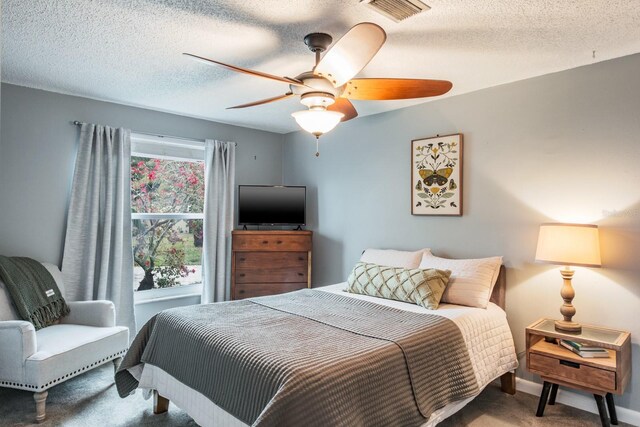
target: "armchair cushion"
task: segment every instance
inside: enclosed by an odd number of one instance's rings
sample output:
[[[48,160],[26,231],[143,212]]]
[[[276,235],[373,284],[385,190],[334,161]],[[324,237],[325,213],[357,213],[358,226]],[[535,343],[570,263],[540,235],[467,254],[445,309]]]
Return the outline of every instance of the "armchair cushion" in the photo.
[[[128,346],[128,327],[97,327],[77,325],[60,324],[47,327],[36,332],[37,338],[37,351],[25,360],[25,383],[37,386],[40,389],[46,389],[58,383],[124,354]]]
[[[115,308],[113,302],[106,300],[99,300],[97,301],[68,301],[67,304],[71,310],[68,315],[60,319],[60,324],[72,324],[88,326],[103,327],[111,327],[115,326]]]
[[[36,337],[36,332],[34,326],[29,322],[21,320],[13,320],[11,321],[0,321],[0,379],[11,381],[21,381],[23,378],[23,365],[25,360],[36,352],[37,348]]]

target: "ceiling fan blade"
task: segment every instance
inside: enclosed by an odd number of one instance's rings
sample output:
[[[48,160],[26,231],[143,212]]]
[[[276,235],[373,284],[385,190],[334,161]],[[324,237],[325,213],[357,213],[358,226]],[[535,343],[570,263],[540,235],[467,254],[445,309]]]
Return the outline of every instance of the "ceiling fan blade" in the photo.
[[[314,69],[314,73],[330,80],[336,88],[346,83],[365,67],[371,60],[382,46],[386,40],[386,32],[379,26],[372,23],[360,23],[351,28],[322,58]]]
[[[288,93],[274,97],[261,100],[249,103],[239,105],[231,107],[227,107],[226,109],[238,109],[250,107],[269,103],[288,98],[294,96],[293,92],[288,92]]]
[[[345,98],[357,100],[394,100],[419,98],[437,96],[447,93],[452,87],[452,82],[441,80],[413,79],[375,78],[363,78],[361,79],[352,79],[347,83],[341,96]]]
[[[273,80],[278,81],[297,86],[305,86],[301,81],[291,78],[287,77],[281,77],[258,71],[248,69],[224,63],[211,59],[188,53],[183,53],[183,55],[187,56],[196,60],[209,64],[215,64],[221,66],[230,70],[246,74],[262,77]]]
[[[335,103],[326,108],[330,111],[336,111],[340,112],[344,114],[344,116],[341,120],[342,122],[350,120],[358,116],[358,114],[355,108],[351,102],[347,99],[343,98],[336,98]]]

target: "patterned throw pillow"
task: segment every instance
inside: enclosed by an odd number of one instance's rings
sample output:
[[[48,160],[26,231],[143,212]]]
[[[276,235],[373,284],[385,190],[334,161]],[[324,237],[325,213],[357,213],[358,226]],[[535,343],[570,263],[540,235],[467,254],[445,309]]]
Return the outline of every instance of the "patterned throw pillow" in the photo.
[[[397,268],[362,262],[358,262],[349,276],[348,281],[347,292],[418,304],[428,309],[437,309],[439,303],[447,285],[451,272],[447,270],[427,269],[413,269]]]

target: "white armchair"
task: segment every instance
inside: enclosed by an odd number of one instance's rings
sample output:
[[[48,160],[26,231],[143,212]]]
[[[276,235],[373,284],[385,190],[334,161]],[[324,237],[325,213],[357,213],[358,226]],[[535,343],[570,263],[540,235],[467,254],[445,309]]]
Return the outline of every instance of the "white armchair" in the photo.
[[[0,387],[14,388],[33,392],[36,405],[36,419],[39,423],[45,419],[45,404],[49,388],[109,361],[113,361],[116,367],[127,349],[129,341],[129,328],[115,326],[115,311],[112,301],[66,301],[71,311],[69,315],[61,319],[59,323],[36,331],[31,323],[20,319],[11,303],[11,298],[3,282],[0,279]],[[61,273],[55,265],[43,264],[52,275],[64,297],[65,291]]]

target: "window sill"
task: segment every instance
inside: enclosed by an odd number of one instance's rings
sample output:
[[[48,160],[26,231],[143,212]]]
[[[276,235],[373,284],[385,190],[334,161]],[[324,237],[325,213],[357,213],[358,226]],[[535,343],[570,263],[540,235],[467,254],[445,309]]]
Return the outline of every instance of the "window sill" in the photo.
[[[195,285],[190,285],[161,289],[153,289],[142,291],[138,291],[134,293],[134,304],[136,305],[169,300],[185,298],[196,296],[200,296],[202,291],[202,284],[193,284]]]

